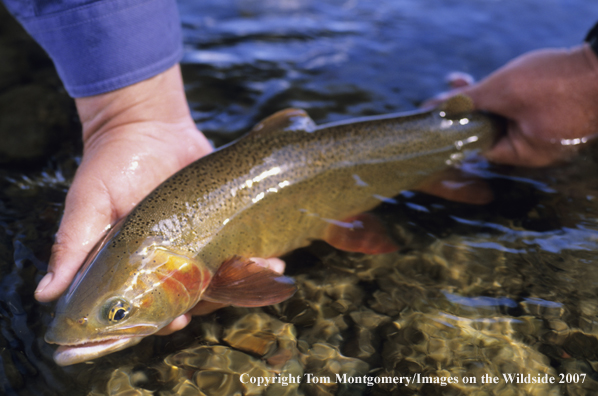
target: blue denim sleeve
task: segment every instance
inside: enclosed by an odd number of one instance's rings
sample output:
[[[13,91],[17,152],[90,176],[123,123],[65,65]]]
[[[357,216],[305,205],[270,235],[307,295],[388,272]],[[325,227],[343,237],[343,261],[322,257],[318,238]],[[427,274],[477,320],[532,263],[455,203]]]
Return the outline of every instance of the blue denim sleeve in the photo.
[[[52,59],[68,93],[74,97],[89,96],[107,92],[133,84],[163,72],[178,62],[182,55],[182,44],[180,20],[175,0],[2,0],[8,9],[19,21],[29,33],[46,51]]]

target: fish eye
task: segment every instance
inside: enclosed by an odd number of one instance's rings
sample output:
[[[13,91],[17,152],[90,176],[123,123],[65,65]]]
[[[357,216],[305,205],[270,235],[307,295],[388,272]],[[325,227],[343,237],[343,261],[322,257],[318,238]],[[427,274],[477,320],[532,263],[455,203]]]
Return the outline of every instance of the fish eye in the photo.
[[[110,299],[105,305],[103,317],[110,323],[117,323],[121,321],[127,317],[130,311],[130,304],[122,298]]]

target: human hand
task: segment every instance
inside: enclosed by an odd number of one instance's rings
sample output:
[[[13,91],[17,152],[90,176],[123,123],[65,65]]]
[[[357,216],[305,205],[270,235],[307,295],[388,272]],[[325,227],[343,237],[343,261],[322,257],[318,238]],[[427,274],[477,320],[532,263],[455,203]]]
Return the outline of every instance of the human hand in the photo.
[[[66,290],[91,250],[112,224],[129,213],[134,206],[163,181],[171,175],[197,159],[211,152],[212,148],[202,133],[198,131],[188,109],[179,67],[175,66],[163,73],[145,81],[119,90],[91,97],[76,99],[76,104],[83,127],[84,154],[66,199],[64,214],[53,247],[47,275],[41,280],[35,293],[36,299],[43,302],[56,299]],[[157,334],[166,335],[185,327],[194,315],[205,315],[225,305],[200,300],[196,306],[161,330]],[[266,260],[255,258],[255,262],[280,273],[284,272],[284,262],[274,257]]]
[[[83,138],[84,148],[82,160],[66,198],[64,214],[54,244],[47,274],[41,281],[35,293],[37,299],[44,302],[56,299],[67,289],[89,252],[112,224],[125,215],[153,189],[172,174],[197,159],[212,151],[209,141],[197,129],[188,109],[179,67],[175,66],[152,78],[119,90],[91,97],[75,99],[83,127]],[[170,330],[184,327],[190,318],[188,314],[185,322],[177,321]]]
[[[579,145],[598,133],[598,59],[589,46],[585,44],[568,50],[558,49],[548,49],[531,52],[518,57],[478,83],[450,92],[450,94],[463,93],[471,97],[476,108],[498,114],[508,118],[507,131],[485,155],[490,161],[518,166],[537,167],[549,165],[569,157]]]

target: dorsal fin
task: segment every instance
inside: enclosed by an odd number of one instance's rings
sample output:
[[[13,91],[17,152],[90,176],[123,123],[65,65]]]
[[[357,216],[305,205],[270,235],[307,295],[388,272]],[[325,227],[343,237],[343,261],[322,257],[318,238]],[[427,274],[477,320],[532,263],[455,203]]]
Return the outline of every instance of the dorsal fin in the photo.
[[[266,134],[270,134],[275,132],[290,131],[296,131],[313,132],[316,128],[316,124],[307,114],[304,110],[300,109],[289,108],[289,109],[282,110],[264,119],[260,123],[256,124],[249,134],[252,136],[262,136]]]
[[[448,99],[439,105],[439,110],[445,113],[445,117],[450,119],[457,118],[465,114],[473,112],[475,110],[473,100],[468,96],[464,94],[458,94]]]

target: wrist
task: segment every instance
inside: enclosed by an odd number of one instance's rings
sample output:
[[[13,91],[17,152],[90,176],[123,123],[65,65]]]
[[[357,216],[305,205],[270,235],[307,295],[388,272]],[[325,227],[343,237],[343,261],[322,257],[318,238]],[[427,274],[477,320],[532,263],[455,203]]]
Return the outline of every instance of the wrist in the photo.
[[[157,129],[152,126],[160,124],[165,128],[158,128],[164,135],[164,130],[173,135],[192,132],[199,139],[200,149],[205,152],[209,151],[209,144],[205,138],[197,129],[189,111],[179,66],[175,66],[151,78],[117,90],[98,95],[88,97],[76,98],[75,101],[82,125],[83,142],[85,149],[105,139],[107,135],[118,134],[123,132],[132,133],[146,134]],[[160,136],[162,140],[169,136]]]

